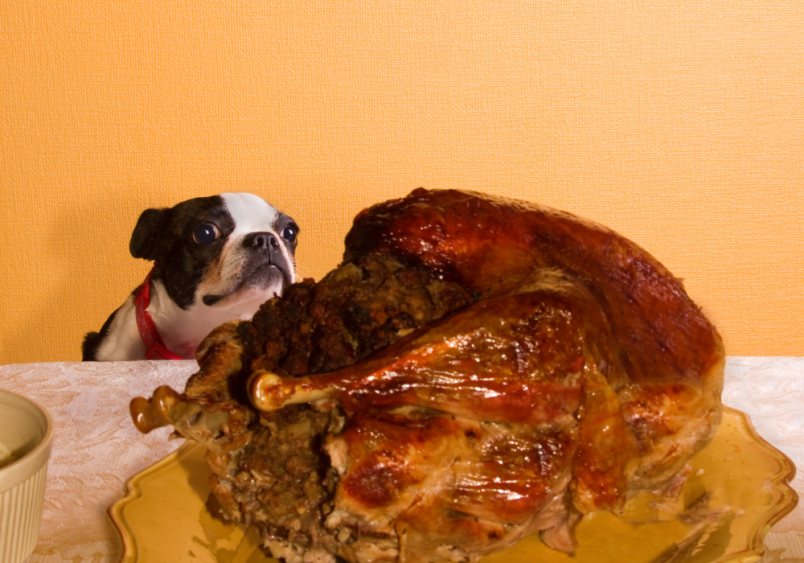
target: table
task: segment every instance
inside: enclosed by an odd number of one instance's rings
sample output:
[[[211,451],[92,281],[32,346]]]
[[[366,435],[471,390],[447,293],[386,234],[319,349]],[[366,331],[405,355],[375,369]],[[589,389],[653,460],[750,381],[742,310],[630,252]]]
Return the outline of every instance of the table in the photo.
[[[198,370],[195,361],[142,361],[138,362],[23,364],[0,366],[0,387],[32,398],[48,409],[56,423],[55,441],[48,472],[40,542],[27,563],[94,562],[117,561],[119,555],[114,533],[106,522],[106,509],[122,495],[128,478],[162,458],[182,444],[181,440],[167,441],[171,430],[166,427],[143,436],[133,427],[128,412],[129,401],[136,396],[149,396],[157,386],[165,384],[181,391],[188,376]],[[723,402],[748,414],[760,435],[791,458],[800,469],[792,485],[804,500],[804,358],[728,357]],[[793,512],[776,524],[766,538],[765,563],[800,561],[804,556],[804,503],[803,499]]]

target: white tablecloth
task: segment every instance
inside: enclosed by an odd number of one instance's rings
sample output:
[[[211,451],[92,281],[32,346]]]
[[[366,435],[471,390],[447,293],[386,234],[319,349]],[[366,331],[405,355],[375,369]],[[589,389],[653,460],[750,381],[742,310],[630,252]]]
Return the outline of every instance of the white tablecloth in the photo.
[[[119,553],[115,537],[106,520],[106,509],[123,494],[125,480],[162,458],[180,445],[181,441],[167,441],[170,430],[166,428],[142,436],[131,423],[128,408],[131,397],[149,395],[158,385],[166,384],[182,391],[186,378],[198,368],[194,361],[151,362],[21,364],[0,366],[0,388],[23,394],[37,401],[49,410],[56,422],[56,437],[48,472],[40,542],[28,563],[71,561],[75,563],[116,561]],[[804,358],[730,358],[727,362],[723,403],[748,413],[760,435],[791,458],[800,469],[792,485],[804,500]],[[804,558],[804,504],[803,500],[791,514],[775,525],[766,538],[765,562],[800,561]]]

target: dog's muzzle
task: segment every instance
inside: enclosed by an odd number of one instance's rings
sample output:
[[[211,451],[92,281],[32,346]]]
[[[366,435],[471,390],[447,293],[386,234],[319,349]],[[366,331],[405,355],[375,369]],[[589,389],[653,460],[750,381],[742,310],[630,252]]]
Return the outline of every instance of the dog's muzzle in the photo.
[[[279,285],[279,291],[293,283],[293,268],[292,263],[284,251],[283,242],[272,232],[256,232],[245,236],[242,242],[245,258],[239,275],[231,290],[221,294],[207,294],[202,299],[204,304],[209,306],[213,305],[222,299],[237,292],[246,287],[257,288],[267,288]]]

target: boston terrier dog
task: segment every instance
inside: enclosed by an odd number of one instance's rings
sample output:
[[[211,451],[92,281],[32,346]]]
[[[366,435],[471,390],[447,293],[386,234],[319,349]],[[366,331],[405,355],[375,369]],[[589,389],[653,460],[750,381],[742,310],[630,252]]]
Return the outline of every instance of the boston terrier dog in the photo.
[[[148,209],[140,215],[129,245],[132,256],[156,262],[146,279],[108,319],[99,332],[88,332],[83,342],[83,361],[103,361],[157,359],[192,359],[199,344],[215,327],[229,320],[249,320],[263,302],[280,294],[287,285],[293,283],[295,274],[294,257],[299,228],[295,221],[252,193],[236,193],[191,199],[168,209]]]

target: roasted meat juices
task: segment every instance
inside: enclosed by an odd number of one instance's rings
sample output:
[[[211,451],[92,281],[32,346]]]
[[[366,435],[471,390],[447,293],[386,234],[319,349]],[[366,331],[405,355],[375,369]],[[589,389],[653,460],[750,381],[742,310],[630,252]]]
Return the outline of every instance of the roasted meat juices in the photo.
[[[720,337],[674,276],[641,248],[604,227],[537,205],[466,192],[417,190],[404,199],[381,203],[360,213],[346,239],[345,262],[319,282],[305,281],[264,305],[252,321],[220,326],[198,349],[199,369],[182,394],[160,387],[151,398],[132,401],[132,415],[141,431],[171,423],[181,435],[206,443],[213,490],[227,518],[258,527],[269,552],[288,561],[412,562],[423,563],[473,561],[537,531],[554,549],[573,551],[573,527],[583,515],[598,509],[620,510],[630,492],[676,486],[689,458],[709,442],[720,419],[724,354]]]

